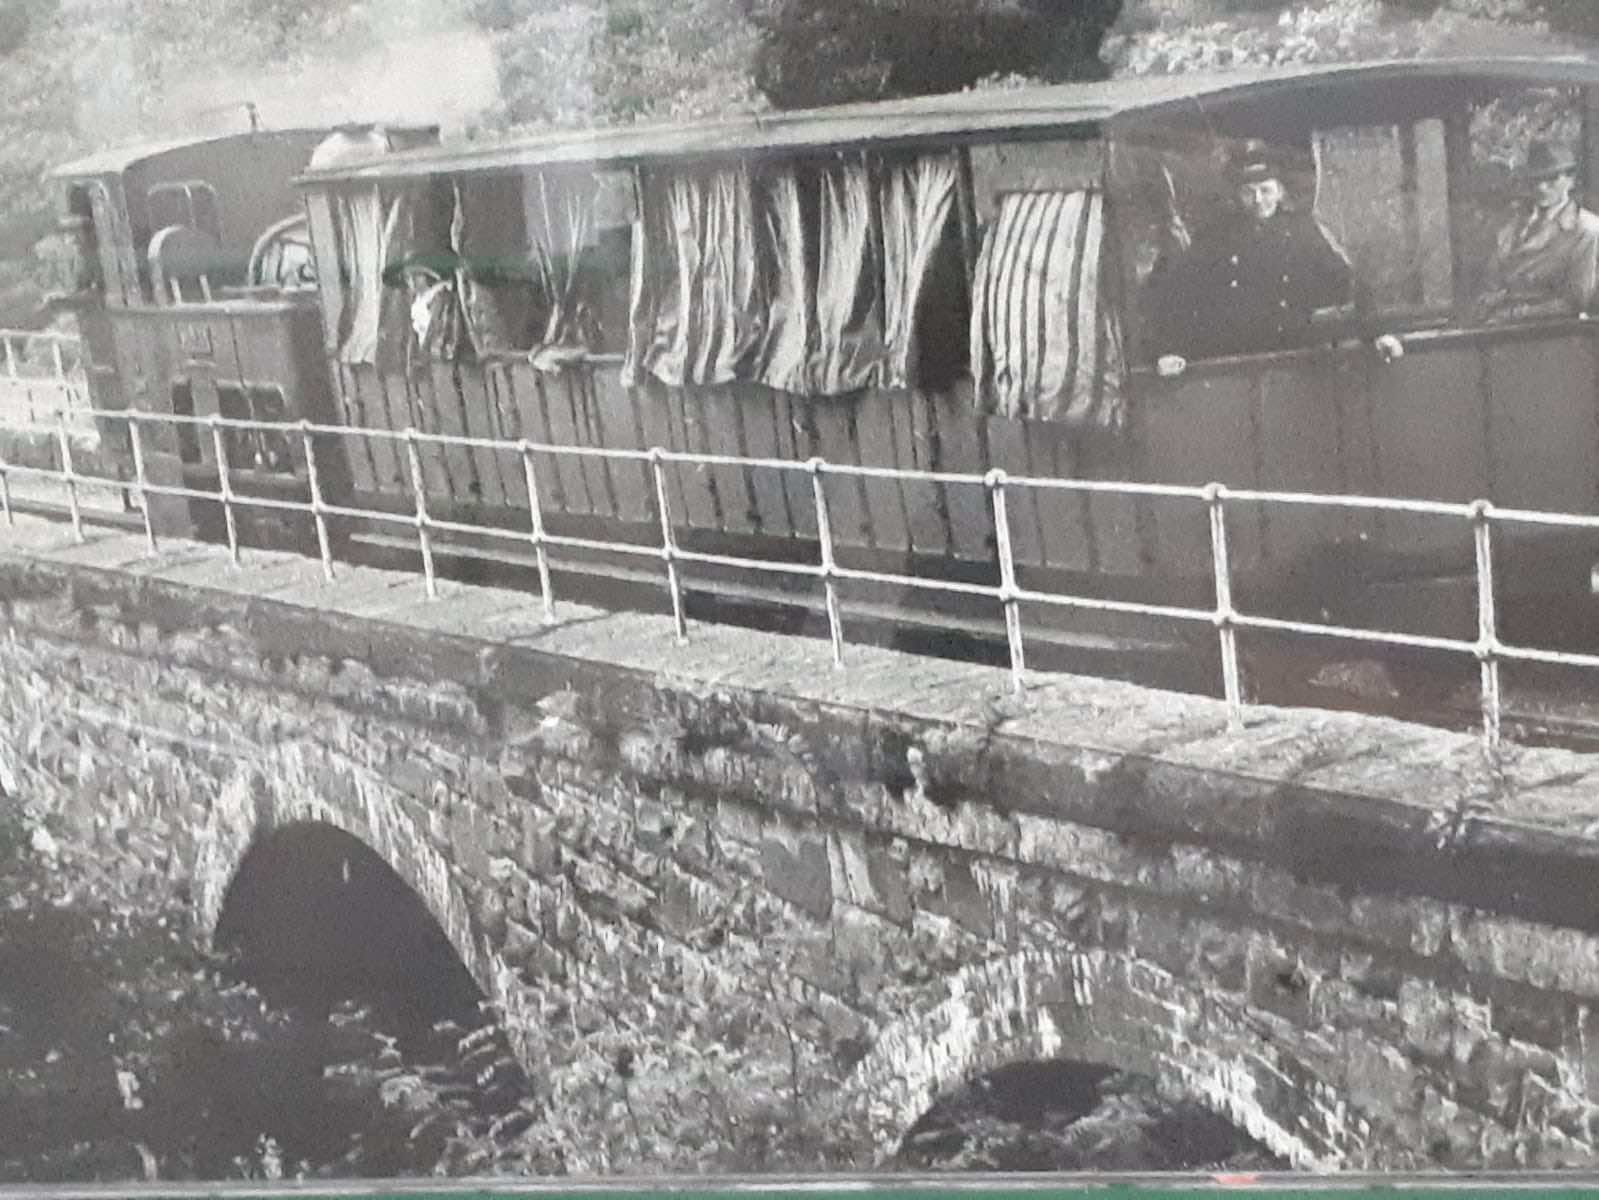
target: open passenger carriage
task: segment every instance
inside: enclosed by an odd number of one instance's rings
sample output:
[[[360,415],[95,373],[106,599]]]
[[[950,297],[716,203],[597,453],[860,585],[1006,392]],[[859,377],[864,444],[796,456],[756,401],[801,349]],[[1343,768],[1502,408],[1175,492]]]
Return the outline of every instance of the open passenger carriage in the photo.
[[[301,174],[327,372],[307,356],[238,363],[240,399],[228,399],[214,317],[236,328],[279,304],[303,315],[306,290],[186,298],[160,344],[132,313],[170,306],[137,260],[102,251],[107,289],[84,313],[124,331],[100,342],[97,403],[222,412],[278,385],[282,412],[360,426],[587,447],[684,450],[754,461],[670,465],[665,501],[678,543],[704,551],[816,562],[818,530],[809,477],[761,463],[810,460],[936,472],[1204,484],[1298,492],[1412,496],[1589,513],[1599,501],[1599,374],[1584,302],[1565,297],[1496,308],[1485,301],[1498,231],[1520,218],[1521,172],[1535,141],[1567,147],[1599,185],[1598,65],[1566,60],[1486,59],[1189,76],[971,93],[669,127],[552,133],[513,143],[404,149],[404,138],[338,135]],[[1259,610],[1395,622],[1402,601],[1412,630],[1469,637],[1474,618],[1470,530],[1415,514],[1239,504],[1230,523],[1235,589]],[[1232,208],[1239,156],[1264,154],[1286,190],[1283,206],[1319,228],[1350,276],[1347,296],[1219,348],[1200,339],[1179,373],[1155,369],[1171,338],[1157,289]],[[1191,500],[1019,489],[1009,498],[1012,547],[1023,584],[1139,599],[1207,603],[1213,586],[1207,513]],[[826,495],[840,561],[910,575],[992,580],[998,573],[989,498],[979,482],[830,474]],[[539,453],[535,487],[550,531],[657,544],[660,501],[645,462]],[[463,524],[527,529],[529,500],[521,456],[512,449],[423,445],[419,473],[430,513]],[[1504,534],[1504,598],[1560,596],[1570,613],[1584,602],[1599,547],[1589,535],[1531,538]],[[413,474],[403,442],[339,438],[340,487],[355,506],[412,512]],[[858,584],[846,600],[902,623],[998,628],[991,604],[931,614],[952,600]],[[816,605],[809,579],[783,593],[736,570],[697,566],[691,576],[716,596]],[[1054,612],[1056,635],[1114,648],[1143,621]],[[146,246],[113,204],[93,212],[101,242]],[[638,561],[585,552],[567,567],[626,578]],[[357,520],[343,530],[357,547],[405,540]],[[292,481],[295,454],[236,447]],[[192,472],[216,469],[208,445],[172,448]],[[1223,290],[1188,304],[1223,325],[1231,301]],[[486,540],[475,549],[505,561],[518,555]]]

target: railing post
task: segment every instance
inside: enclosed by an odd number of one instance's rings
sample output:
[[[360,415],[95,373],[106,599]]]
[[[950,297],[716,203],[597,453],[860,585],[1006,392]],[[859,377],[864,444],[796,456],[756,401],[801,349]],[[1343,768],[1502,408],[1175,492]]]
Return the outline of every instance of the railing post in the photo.
[[[62,345],[59,339],[52,339],[50,343],[55,376],[58,381],[64,381],[66,375],[63,357]]]
[[[317,465],[314,440],[309,420],[302,419],[299,423],[307,469],[307,475],[311,498],[311,509],[314,519],[325,579],[331,581],[334,577],[334,570],[323,499]]]
[[[519,444],[529,505],[531,538],[534,547],[542,599],[544,620],[551,623],[556,619],[541,504],[538,493],[538,482],[531,444],[524,438]]]
[[[1242,727],[1242,681],[1236,627],[1236,614],[1231,593],[1231,576],[1225,505],[1228,490],[1218,482],[1205,486],[1204,495],[1209,517],[1216,611],[1213,619],[1219,638],[1225,702],[1227,706],[1229,723],[1235,728]]]
[[[811,457],[806,464],[811,476],[827,614],[834,666],[841,669],[844,665],[844,640],[837,581],[837,568],[830,521],[830,510],[826,495],[824,479],[825,461],[819,457]]]
[[[241,554],[231,487],[230,465],[224,436],[219,417],[213,414],[208,419],[219,476],[219,492],[223,506],[230,557],[235,566],[241,565]]]
[[[415,503],[415,522],[418,531],[419,547],[423,565],[426,594],[429,599],[436,599],[438,595],[430,529],[430,519],[427,510],[422,465],[417,440],[417,432],[414,427],[408,427],[404,434]]]
[[[687,631],[682,592],[676,558],[676,551],[664,467],[664,456],[661,447],[651,447],[648,454],[654,480],[662,538],[661,553],[666,566],[673,610],[675,640],[680,644],[687,642]]]
[[[1475,652],[1480,665],[1480,688],[1484,743],[1489,753],[1497,753],[1501,745],[1502,722],[1502,700],[1497,627],[1492,536],[1493,507],[1487,500],[1476,500],[1469,506],[1473,525],[1478,601],[1478,638]]]
[[[77,487],[77,479],[72,463],[70,439],[65,410],[57,410],[57,430],[62,462],[61,475],[67,489],[71,520],[75,537],[80,543],[86,540],[84,531]]]
[[[141,423],[138,416],[131,412],[128,415],[128,425],[135,476],[135,489],[138,495],[149,551],[153,555],[158,549],[150,508],[148,486],[143,453]]]
[[[14,527],[15,523],[14,515],[11,504],[9,474],[3,455],[0,455],[0,505],[8,527]]]
[[[1006,472],[996,468],[987,473],[985,481],[991,492],[995,535],[1001,575],[1000,598],[1003,605],[1012,677],[1012,689],[1019,696],[1025,689],[1025,664],[1017,581],[1006,500]]]
[[[19,373],[16,359],[14,343],[10,334],[3,336],[7,376],[12,379],[16,379]]]

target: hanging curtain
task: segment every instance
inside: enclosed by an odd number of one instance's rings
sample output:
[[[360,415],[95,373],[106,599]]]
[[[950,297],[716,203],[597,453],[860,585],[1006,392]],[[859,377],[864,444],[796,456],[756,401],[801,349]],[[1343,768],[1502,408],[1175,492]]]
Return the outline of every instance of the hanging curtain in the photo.
[[[998,216],[985,235],[976,266],[971,324],[971,363],[979,410],[1098,428],[1119,427],[1123,418],[1122,384],[1124,369],[1121,339],[1112,304],[1100,302],[1105,233],[1103,194],[1085,190],[1014,193],[1004,196]]]
[[[750,361],[764,338],[764,305],[758,276],[754,208],[749,172],[741,165],[729,168],[643,176],[635,234],[634,274],[629,344],[623,379],[629,383],[647,375],[671,386],[721,384],[750,377]]]
[[[882,264],[871,174],[866,163],[858,160],[815,168],[786,166],[764,172],[756,197],[762,214],[760,259],[767,306],[765,338],[758,354],[751,359],[749,379],[800,395],[833,395],[879,385],[884,365]]]
[[[813,316],[811,298],[815,292],[809,255],[808,224],[799,179],[792,169],[767,172],[760,181],[761,246],[767,308],[765,337],[752,378],[778,390],[803,394],[810,390],[809,366]]]
[[[673,386],[747,381],[802,395],[835,395],[874,387],[914,385],[918,307],[953,204],[956,174],[953,157],[938,155],[881,164],[860,159],[768,166],[753,178],[743,166],[716,171],[642,176],[634,246],[631,329],[624,380],[651,377]]]
[[[955,155],[926,155],[884,166],[881,194],[884,272],[884,340],[888,349],[885,385],[903,389],[916,386],[920,336],[919,319],[920,307],[937,251],[946,237],[956,194],[959,163]]]
[[[409,192],[374,187],[336,193],[333,204],[341,278],[344,284],[341,310],[334,319],[338,333],[337,360],[344,363],[376,363],[387,333],[395,329],[397,300],[385,285],[387,271],[404,257],[411,207]]]
[[[881,384],[887,356],[883,332],[883,267],[870,172],[865,161],[840,163],[819,172],[814,338],[810,355],[807,392],[831,396]]]

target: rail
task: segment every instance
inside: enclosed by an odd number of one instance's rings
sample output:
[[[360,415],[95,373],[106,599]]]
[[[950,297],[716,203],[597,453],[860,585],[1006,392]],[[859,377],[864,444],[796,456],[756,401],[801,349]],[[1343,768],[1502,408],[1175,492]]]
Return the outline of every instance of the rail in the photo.
[[[992,599],[1003,612],[1012,687],[1020,694],[1028,682],[1022,609],[1028,605],[1145,616],[1212,626],[1220,652],[1222,692],[1231,722],[1241,724],[1246,709],[1238,633],[1251,630],[1460,654],[1478,661],[1482,737],[1491,751],[1502,741],[1501,665],[1514,662],[1599,669],[1599,656],[1516,645],[1499,635],[1494,577],[1495,528],[1510,524],[1599,531],[1599,516],[1499,507],[1483,499],[1466,503],[1231,488],[1215,482],[1201,486],[1015,476],[996,469],[981,475],[832,463],[817,457],[802,461],[673,451],[591,447],[319,424],[126,411],[96,413],[100,420],[125,422],[132,451],[133,480],[114,480],[75,471],[67,412],[58,412],[53,426],[30,424],[27,431],[51,434],[57,442],[60,467],[25,466],[0,459],[0,508],[8,524],[14,524],[11,476],[54,481],[65,489],[71,525],[78,540],[85,539],[82,487],[132,491],[152,553],[158,544],[147,499],[158,495],[220,503],[224,513],[229,554],[236,565],[242,556],[237,509],[261,508],[309,514],[314,523],[321,568],[329,581],[337,574],[329,518],[351,518],[406,527],[415,531],[427,597],[438,597],[434,533],[450,532],[517,541],[534,551],[544,618],[557,618],[548,551],[555,549],[606,552],[657,560],[663,565],[677,640],[689,637],[680,567],[695,564],[811,578],[822,584],[834,666],[845,666],[847,639],[839,585],[853,581]],[[1373,511],[1450,518],[1468,523],[1474,547],[1477,635],[1471,640],[1280,618],[1245,612],[1235,603],[1229,544],[1229,508],[1246,504]],[[1147,603],[1026,588],[1018,580],[1009,513],[1009,497],[1021,489],[1160,498],[1198,502],[1207,514],[1215,603],[1207,607]],[[921,577],[850,567],[838,560],[825,481],[828,476],[890,479],[981,486],[987,493],[1000,577],[998,585]],[[760,468],[809,476],[820,552],[815,563],[783,562],[690,550],[678,544],[666,470],[672,464]],[[633,461],[647,466],[653,480],[660,536],[659,545],[556,534],[547,530],[539,498],[538,455]],[[521,462],[528,499],[527,528],[466,524],[429,513],[421,451],[426,446],[480,449],[515,454]],[[409,513],[349,507],[326,498],[318,439],[387,439],[403,447],[415,508]],[[242,493],[234,488],[225,431],[266,432],[299,439],[310,501]],[[216,491],[152,481],[146,469],[145,429],[151,425],[186,426],[208,433],[219,472]]]

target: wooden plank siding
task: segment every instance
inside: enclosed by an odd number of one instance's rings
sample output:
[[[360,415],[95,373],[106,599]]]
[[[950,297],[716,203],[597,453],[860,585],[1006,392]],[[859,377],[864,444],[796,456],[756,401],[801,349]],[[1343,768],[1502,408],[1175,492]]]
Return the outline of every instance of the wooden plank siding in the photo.
[[[535,443],[550,444],[555,443],[546,414],[540,376],[525,364],[514,363],[506,366],[502,377],[509,411],[513,414],[519,436]],[[566,512],[565,488],[556,455],[541,451],[533,455],[535,479],[541,510],[547,516]]]
[[[1015,476],[1125,480],[1417,497],[1583,512],[1599,510],[1599,413],[1593,383],[1599,357],[1592,333],[1566,326],[1548,333],[1422,339],[1402,360],[1384,366],[1360,349],[1204,365],[1175,380],[1136,376],[1126,431],[1082,433],[1057,424],[975,415],[968,390],[873,392],[818,400],[745,385],[714,389],[622,388],[614,365],[562,375],[540,374],[525,364],[440,366],[410,375],[357,366],[337,369],[343,420],[376,428],[418,427],[565,445],[674,450],[803,462],[808,458],[980,476],[996,466]],[[1019,568],[1098,579],[1106,588],[1169,580],[1207,587],[1211,570],[1209,523],[1200,501],[1015,489],[1008,496],[1013,546]],[[1470,530],[1458,519],[1238,503],[1229,509],[1230,560],[1240,584],[1279,582],[1334,544],[1361,548],[1404,570],[1469,566]],[[983,485],[831,476],[825,482],[836,546],[852,560],[891,570],[907,556],[994,564],[991,501]],[[709,549],[718,534],[792,544],[816,538],[812,483],[804,470],[683,464],[666,469],[674,526]],[[637,530],[655,524],[655,487],[647,464],[539,455],[536,465],[544,514],[618,521]],[[528,501],[517,452],[423,449],[430,505],[526,512]],[[355,490],[392,502],[409,496],[409,470],[399,443],[348,439]]]
[[[581,384],[589,394],[589,405],[596,418],[600,444],[613,448],[646,449],[633,397],[620,383],[615,367],[588,368],[582,372]],[[655,517],[653,486],[646,466],[638,461],[615,459],[606,463],[609,493],[619,519],[631,522],[653,521]]]

